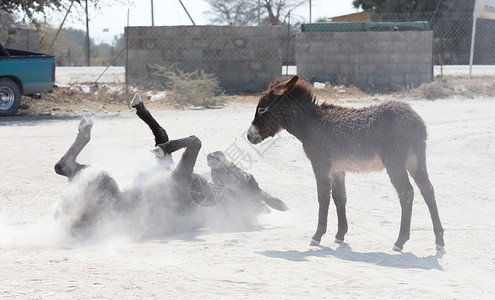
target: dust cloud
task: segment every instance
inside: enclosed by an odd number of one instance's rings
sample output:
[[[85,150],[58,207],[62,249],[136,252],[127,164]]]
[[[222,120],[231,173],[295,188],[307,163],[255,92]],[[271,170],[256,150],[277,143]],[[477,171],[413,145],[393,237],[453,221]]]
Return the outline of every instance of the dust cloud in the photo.
[[[62,191],[59,199],[54,204],[53,214],[26,224],[13,224],[0,216],[0,247],[15,248],[38,247],[70,247],[119,240],[139,241],[145,239],[168,238],[175,234],[208,230],[218,232],[227,232],[259,229],[258,214],[271,212],[260,198],[234,186],[227,186],[218,196],[218,203],[210,207],[199,206],[188,197],[190,186],[180,187],[171,179],[169,167],[157,161],[139,166],[139,170],[127,170],[126,173],[138,173],[128,182],[112,188],[113,180],[108,173],[94,167],[89,167],[81,171]],[[202,174],[204,178],[210,174]]]

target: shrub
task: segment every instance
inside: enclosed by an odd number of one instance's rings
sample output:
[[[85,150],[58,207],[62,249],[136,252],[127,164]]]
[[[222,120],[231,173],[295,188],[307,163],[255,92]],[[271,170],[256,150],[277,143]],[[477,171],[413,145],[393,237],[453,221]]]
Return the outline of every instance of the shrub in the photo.
[[[219,87],[219,83],[214,74],[209,74],[201,70],[196,70],[192,72],[187,72],[177,67],[177,63],[168,68],[157,64],[149,65],[155,71],[151,74],[165,79],[165,87],[170,90],[170,101],[182,108],[192,106],[202,106],[208,108],[212,108],[220,106],[224,104],[223,93],[222,89]]]

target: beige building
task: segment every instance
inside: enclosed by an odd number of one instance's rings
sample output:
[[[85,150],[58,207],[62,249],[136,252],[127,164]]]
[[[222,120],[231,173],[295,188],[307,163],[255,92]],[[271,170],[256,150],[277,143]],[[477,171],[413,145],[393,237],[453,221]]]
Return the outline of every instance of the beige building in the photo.
[[[334,17],[331,18],[331,21],[334,22],[370,22],[369,15],[367,12],[359,12],[357,13],[356,13],[345,15]]]

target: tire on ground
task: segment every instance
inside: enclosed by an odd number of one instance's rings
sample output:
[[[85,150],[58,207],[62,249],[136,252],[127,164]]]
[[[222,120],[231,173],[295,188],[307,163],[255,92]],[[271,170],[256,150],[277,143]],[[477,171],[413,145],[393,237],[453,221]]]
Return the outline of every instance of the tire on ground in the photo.
[[[20,104],[20,99],[21,95],[20,90],[16,83],[12,80],[7,78],[0,78],[0,116],[4,116],[13,115],[17,110]]]

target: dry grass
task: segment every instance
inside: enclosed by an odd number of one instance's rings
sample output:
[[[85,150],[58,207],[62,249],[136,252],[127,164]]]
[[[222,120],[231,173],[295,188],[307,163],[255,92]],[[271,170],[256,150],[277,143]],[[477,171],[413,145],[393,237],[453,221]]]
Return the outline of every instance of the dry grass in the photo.
[[[175,104],[180,108],[197,107],[215,108],[224,104],[223,96],[223,92],[219,86],[219,83],[214,74],[210,74],[200,70],[196,70],[192,72],[187,72],[173,65],[169,68],[156,64],[149,66],[155,71],[151,74],[163,79],[167,88],[170,92],[170,101]]]
[[[434,82],[422,84],[420,87],[404,92],[418,98],[422,98],[432,100],[455,97],[460,98],[470,99],[484,97],[493,97],[495,94],[495,79],[484,77],[474,78],[470,80],[466,78],[458,77],[446,77],[437,79]]]
[[[92,86],[90,92],[84,92],[79,85],[75,85],[69,88],[65,87],[56,88],[50,93],[43,93],[41,99],[35,99],[23,96],[21,100],[21,106],[27,107],[16,112],[16,115],[81,115],[87,113],[116,113],[130,110],[129,103],[135,93],[140,93],[145,98],[147,90],[133,87],[126,93],[125,89],[111,88],[105,85],[101,85],[97,87]],[[171,109],[175,107],[165,101],[155,102],[146,101],[146,105],[151,109]]]
[[[140,93],[145,100],[148,108],[152,110],[173,109],[182,107],[169,99],[171,93],[167,93],[167,97],[164,101],[150,102],[146,96],[157,92],[160,90],[152,90],[136,87],[130,87],[127,95],[125,89],[101,85],[97,87],[91,87],[90,92],[83,92],[80,86],[76,85],[69,88],[57,88],[51,93],[44,93],[41,99],[34,99],[27,97],[22,97],[21,104],[30,108],[24,109],[19,109],[16,115],[80,115],[86,113],[116,113],[130,110],[128,104],[135,93]],[[314,89],[318,99],[332,102],[357,100],[362,101],[370,101],[374,99],[407,99],[430,100],[454,98],[459,99],[466,99],[495,97],[495,78],[485,77],[473,78],[470,82],[467,78],[459,77],[444,77],[430,83],[426,83],[416,88],[404,89],[400,91],[377,94],[363,91],[353,86],[333,86],[327,83],[324,89]],[[224,95],[220,97],[215,96],[212,98],[215,104],[224,102],[230,105],[239,104],[256,104],[259,99],[259,94],[244,94],[240,93],[235,95]]]
[[[386,98],[419,99],[433,100],[450,98],[467,99],[490,97],[495,97],[495,78],[487,77],[478,77],[470,80],[464,77],[444,77],[438,78],[432,82],[423,84],[418,87],[412,88],[400,88],[394,91],[385,91],[375,92],[365,91],[353,86],[333,86],[327,83],[325,89],[315,89],[318,99],[323,99],[333,101],[344,99],[362,99],[379,96]]]

